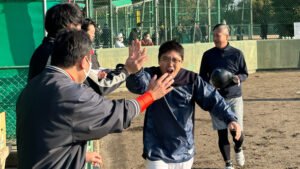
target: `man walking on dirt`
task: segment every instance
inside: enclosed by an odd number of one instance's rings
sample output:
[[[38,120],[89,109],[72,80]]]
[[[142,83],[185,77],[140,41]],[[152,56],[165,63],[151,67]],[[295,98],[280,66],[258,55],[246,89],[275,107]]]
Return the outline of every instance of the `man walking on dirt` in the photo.
[[[228,41],[229,39],[229,33],[230,31],[228,26],[224,24],[217,24],[213,29],[213,38],[215,45],[215,47],[205,52],[202,59],[200,70],[200,75],[205,81],[209,83],[212,73],[216,68],[220,68],[225,69],[233,74],[234,74],[233,78],[230,84],[229,84],[223,88],[218,89],[219,93],[225,98],[225,100],[236,114],[239,124],[243,131],[243,106],[242,91],[241,82],[245,81],[248,76],[247,68],[243,53],[239,50],[231,46]],[[219,148],[225,162],[226,169],[233,169],[233,167],[230,156],[230,144],[228,138],[228,132],[227,125],[223,122],[219,120],[212,115],[212,119],[213,125],[214,130],[218,130],[219,142]],[[244,154],[243,155],[242,144],[244,139],[243,132],[239,139],[235,139],[235,131],[230,131],[233,138],[234,144],[235,142],[234,148],[236,155],[236,161],[239,166],[243,166],[245,161]]]

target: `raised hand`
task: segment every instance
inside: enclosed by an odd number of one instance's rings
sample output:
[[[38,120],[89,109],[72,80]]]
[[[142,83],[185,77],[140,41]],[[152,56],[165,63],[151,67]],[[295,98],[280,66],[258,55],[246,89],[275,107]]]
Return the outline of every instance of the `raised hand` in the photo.
[[[146,49],[141,50],[141,42],[138,40],[134,40],[136,41],[132,41],[132,43],[129,47],[129,56],[126,61],[125,66],[124,66],[128,73],[131,74],[138,72],[141,69],[148,59],[148,57],[146,54]]]
[[[152,95],[154,100],[157,100],[161,98],[174,89],[170,86],[173,84],[174,80],[172,76],[168,76],[168,73],[166,73],[163,75],[157,80],[157,76],[155,74],[154,76],[151,80],[148,86],[148,90],[147,91],[151,92]]]

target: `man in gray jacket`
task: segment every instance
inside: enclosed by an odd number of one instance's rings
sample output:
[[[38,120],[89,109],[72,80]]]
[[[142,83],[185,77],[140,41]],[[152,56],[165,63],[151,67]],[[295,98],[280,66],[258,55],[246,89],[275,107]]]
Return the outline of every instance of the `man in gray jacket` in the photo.
[[[46,66],[43,72],[38,75],[30,81],[20,95],[17,102],[17,135],[18,159],[19,169],[28,168],[83,168],[85,164],[86,141],[90,140],[99,139],[110,133],[120,132],[124,129],[130,126],[130,121],[154,101],[162,97],[173,89],[170,85],[173,83],[172,77],[166,74],[159,79],[154,78],[150,83],[148,91],[138,98],[130,100],[109,100],[98,94],[91,88],[82,83],[86,79],[91,68],[91,42],[87,34],[82,31],[73,30],[59,34],[54,44],[51,61],[51,65]],[[147,58],[145,51],[139,51],[139,43],[135,43],[129,54],[130,56],[125,63],[136,62],[133,66],[127,66],[131,64],[125,64],[126,69],[129,74],[134,73],[141,69]]]

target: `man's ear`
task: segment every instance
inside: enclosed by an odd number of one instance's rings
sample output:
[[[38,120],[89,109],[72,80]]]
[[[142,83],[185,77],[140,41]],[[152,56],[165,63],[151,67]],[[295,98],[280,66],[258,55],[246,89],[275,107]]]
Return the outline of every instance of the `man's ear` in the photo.
[[[70,23],[67,27],[68,30],[75,30],[73,29],[80,30],[81,29],[81,25],[80,24],[76,25],[72,23]]]
[[[88,56],[85,56],[81,58],[79,62],[79,67],[83,69],[84,67],[88,67],[89,66],[88,63],[89,65],[88,60]]]
[[[230,37],[229,34],[226,34],[226,39],[228,42]]]
[[[67,27],[68,30],[70,30],[74,29],[75,25],[72,23],[70,23]]]

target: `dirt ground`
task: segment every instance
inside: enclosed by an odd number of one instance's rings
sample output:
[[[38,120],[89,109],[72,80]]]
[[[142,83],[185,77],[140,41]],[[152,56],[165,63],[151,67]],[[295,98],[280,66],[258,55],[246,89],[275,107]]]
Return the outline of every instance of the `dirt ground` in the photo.
[[[252,74],[243,85],[244,111],[244,130],[245,135],[244,150],[246,161],[244,168],[259,169],[300,169],[300,72],[261,72]],[[104,161],[104,165],[101,169],[145,169],[144,160],[141,156],[143,147],[142,140],[142,134],[144,115],[141,115],[132,121],[131,126],[121,134],[114,134],[107,136],[100,141],[100,152]],[[203,111],[197,106],[196,110],[195,133],[195,140],[196,154],[194,158],[194,162],[193,169],[201,169],[224,168],[224,163],[218,148],[217,141],[217,133],[212,128],[211,119],[208,112]],[[127,92],[113,93],[110,98],[133,98],[137,96]],[[233,149],[231,155],[234,165],[236,165]]]

